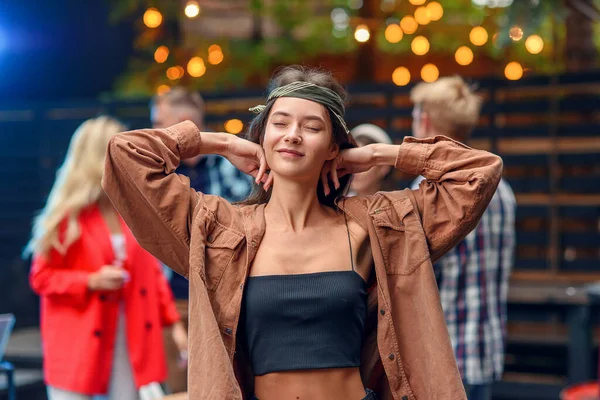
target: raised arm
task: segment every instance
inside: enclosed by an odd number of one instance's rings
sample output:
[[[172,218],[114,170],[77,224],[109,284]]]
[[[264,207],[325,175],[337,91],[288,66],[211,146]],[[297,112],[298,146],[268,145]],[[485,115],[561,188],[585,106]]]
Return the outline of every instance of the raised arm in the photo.
[[[266,181],[266,161],[259,145],[226,133],[208,132],[201,133],[192,122],[186,121],[164,129],[135,130],[117,135],[109,142],[102,185],[113,204],[132,231],[139,243],[153,255],[183,276],[189,277],[189,252],[191,225],[198,214],[217,219],[222,215],[230,219],[235,212],[232,205],[222,198],[197,192],[191,188],[188,177],[174,173],[181,160],[200,154],[216,154],[226,157],[236,168],[262,182]]]
[[[208,202],[225,202],[225,200],[201,194],[190,188],[189,179],[174,172],[182,160],[200,154],[217,153],[223,134],[202,134],[192,122],[186,121],[165,129],[131,131],[117,135],[111,139],[108,148],[102,185],[113,204],[130,228],[138,241],[144,248],[182,275],[187,277],[189,272],[189,259],[190,227],[196,213]]]
[[[475,228],[495,192],[502,175],[503,166],[501,158],[489,152],[473,149],[463,144],[443,136],[438,136],[421,140],[407,136],[394,154],[387,155],[395,158],[394,163],[395,167],[412,175],[421,175],[425,178],[416,190],[410,191],[410,196],[419,213],[430,250],[431,258],[433,262],[454,246]]]
[[[420,139],[406,137],[401,145],[374,144],[341,152],[334,165],[339,174],[360,172],[376,165],[391,165],[411,175],[421,175],[425,178],[416,190],[406,190],[382,193],[392,200],[409,197],[419,214],[430,251],[432,261],[436,260],[473,230],[492,198],[502,175],[502,161],[500,157],[488,152],[474,149],[444,136],[437,136],[432,138]]]

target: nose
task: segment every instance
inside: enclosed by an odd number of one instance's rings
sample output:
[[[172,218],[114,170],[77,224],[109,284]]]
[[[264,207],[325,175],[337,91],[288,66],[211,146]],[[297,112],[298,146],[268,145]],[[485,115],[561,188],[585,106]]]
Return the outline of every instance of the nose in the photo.
[[[299,144],[302,142],[302,138],[301,134],[300,129],[297,125],[293,125],[289,130],[286,135],[285,134],[284,140],[286,143]]]

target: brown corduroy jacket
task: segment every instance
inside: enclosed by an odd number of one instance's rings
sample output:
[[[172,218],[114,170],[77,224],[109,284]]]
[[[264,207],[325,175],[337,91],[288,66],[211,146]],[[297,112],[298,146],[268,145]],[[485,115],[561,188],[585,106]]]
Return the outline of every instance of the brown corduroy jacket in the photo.
[[[495,191],[502,172],[502,159],[490,153],[473,149],[445,137],[440,136],[421,140],[409,137],[400,145],[395,167],[412,175],[423,175],[426,179],[417,190],[403,190],[348,198],[338,202],[338,207],[362,229],[370,244],[376,276],[376,285],[369,295],[368,325],[362,352],[361,373],[365,386],[374,390],[382,400],[461,400],[466,398],[449,339],[432,266],[432,262],[457,243],[475,227]],[[244,206],[231,204],[222,198],[197,192],[189,187],[189,179],[174,173],[181,160],[202,153],[202,134],[192,122],[184,122],[162,130],[137,130],[117,135],[110,141],[103,180],[104,189],[142,246],[176,271],[189,278],[189,399],[245,400],[252,392],[253,378],[244,352],[236,345],[243,291],[249,271],[265,230],[264,205]]]

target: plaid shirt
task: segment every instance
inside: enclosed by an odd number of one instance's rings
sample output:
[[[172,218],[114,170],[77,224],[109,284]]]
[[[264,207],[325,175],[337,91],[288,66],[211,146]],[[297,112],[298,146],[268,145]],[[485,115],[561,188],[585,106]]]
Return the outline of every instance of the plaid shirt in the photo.
[[[515,219],[516,201],[512,190],[507,182],[502,179],[494,196],[476,228],[463,240],[435,263],[435,269],[442,306],[445,314],[447,326],[461,376],[464,382],[471,385],[486,384],[501,379],[503,371],[506,328],[506,307],[509,277],[514,260],[515,242]],[[419,176],[412,185],[414,190],[424,178]]]
[[[191,167],[182,163],[177,169],[177,173],[187,176],[190,180],[190,186],[197,191],[207,194],[216,195],[222,197],[231,202],[241,201],[249,195],[252,187],[252,179],[247,175],[239,171],[225,158],[215,155],[205,155],[195,166]],[[189,285],[187,279],[173,272],[169,269],[165,267],[165,273],[170,282],[174,295],[178,299],[187,299],[188,295]]]

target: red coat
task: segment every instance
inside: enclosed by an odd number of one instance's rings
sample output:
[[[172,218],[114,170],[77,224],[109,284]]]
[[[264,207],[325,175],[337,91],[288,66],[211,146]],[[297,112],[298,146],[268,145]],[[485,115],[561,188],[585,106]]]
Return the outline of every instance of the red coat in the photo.
[[[64,256],[53,250],[45,257],[35,257],[30,274],[30,285],[41,297],[41,327],[45,380],[47,384],[62,389],[89,395],[106,393],[109,384],[120,302],[124,303],[128,349],[136,386],[139,387],[154,381],[160,382],[166,380],[167,370],[161,329],[178,321],[180,317],[176,310],[172,293],[156,259],[142,249],[121,219],[121,227],[126,243],[127,259],[123,267],[128,270],[131,279],[121,290],[114,292],[89,291],[87,284],[90,274],[104,265],[111,265],[114,259],[109,230],[98,208],[92,206],[80,213],[79,222],[82,236],[71,245]]]

